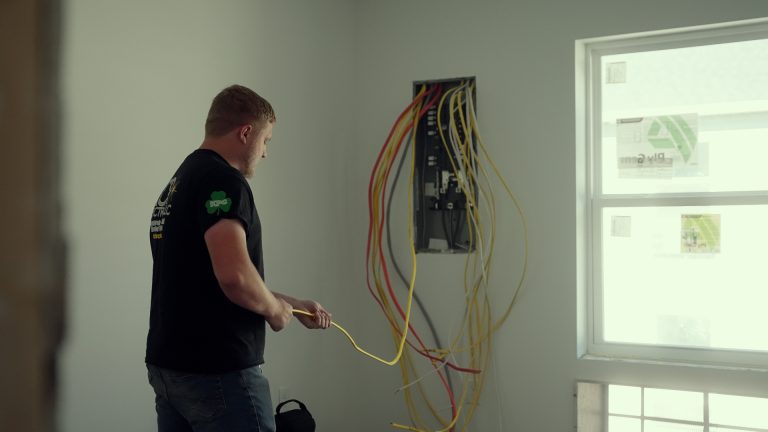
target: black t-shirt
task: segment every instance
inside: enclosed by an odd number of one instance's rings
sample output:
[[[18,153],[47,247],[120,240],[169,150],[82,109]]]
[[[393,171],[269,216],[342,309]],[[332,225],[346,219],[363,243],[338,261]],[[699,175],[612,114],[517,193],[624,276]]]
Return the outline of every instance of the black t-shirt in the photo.
[[[149,332],[147,340],[146,362],[160,367],[193,373],[218,373],[241,369],[263,363],[265,324],[264,317],[236,305],[225,296],[215,276],[203,233],[220,220],[226,218],[238,219],[245,228],[250,258],[263,278],[264,274],[260,221],[255,207],[251,190],[243,175],[213,150],[197,149],[185,159],[161,194],[153,210],[150,228],[150,241],[153,258],[153,274]]]

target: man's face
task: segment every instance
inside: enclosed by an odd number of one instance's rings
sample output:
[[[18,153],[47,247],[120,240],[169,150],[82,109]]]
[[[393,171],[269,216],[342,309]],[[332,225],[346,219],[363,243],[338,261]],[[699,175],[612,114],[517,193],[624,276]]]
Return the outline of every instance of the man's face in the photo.
[[[266,124],[263,128],[254,127],[248,137],[247,151],[248,151],[245,176],[249,177],[253,176],[255,170],[255,166],[263,159],[267,157],[267,146],[272,137],[273,122],[266,122]]]

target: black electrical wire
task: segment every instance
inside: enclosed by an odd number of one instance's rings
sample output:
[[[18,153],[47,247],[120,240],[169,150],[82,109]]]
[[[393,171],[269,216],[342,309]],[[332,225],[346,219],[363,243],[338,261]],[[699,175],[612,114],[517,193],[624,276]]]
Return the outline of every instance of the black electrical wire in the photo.
[[[458,239],[460,234],[463,227],[464,217],[461,216],[461,211],[460,209],[459,214],[459,215],[453,235],[454,245],[458,243]]]
[[[448,214],[445,209],[441,209],[441,219],[443,231],[446,238],[447,243],[449,249],[453,249],[454,246],[451,234],[451,230],[448,229],[448,222],[446,222],[446,218]],[[451,225],[452,227],[452,220]]]
[[[451,208],[448,213],[449,213],[448,217],[450,229],[451,237],[452,248],[456,249],[455,248],[457,243],[456,236],[457,232],[456,227],[457,224],[455,218],[455,214],[453,208]]]
[[[421,161],[422,163],[422,168],[419,174],[419,185],[421,193],[420,194],[421,199],[420,204],[421,230],[417,233],[421,239],[420,246],[423,248],[428,248],[428,239],[426,226],[428,206],[427,205],[425,176],[426,172],[428,156],[426,146],[425,146],[421,153],[422,155]],[[397,176],[399,176],[404,159],[402,156],[399,167],[398,166]],[[410,145],[410,139],[406,146],[403,155],[405,155]],[[426,115],[429,116],[429,110]],[[430,110],[437,108],[432,107]],[[410,136],[414,136],[412,132]]]
[[[419,247],[424,248],[428,248],[427,232],[426,225],[428,206],[428,201],[426,197],[425,183],[426,184],[424,173],[425,174],[427,165],[426,161],[427,157],[426,150],[423,153],[423,161],[421,173],[419,174],[420,192],[420,214],[421,222],[419,225],[420,229],[418,233],[421,239]],[[406,150],[410,144],[406,143]],[[398,175],[400,171],[398,166]]]
[[[398,275],[405,287],[409,287],[409,282],[398,264],[392,247],[390,223],[392,203],[393,198],[400,175],[406,159],[413,135],[413,130],[407,139],[405,147],[400,156],[400,160],[390,189],[386,213],[386,221],[387,245],[390,258]],[[413,291],[413,298],[424,317],[437,347],[443,346],[432,320],[417,293]],[[444,368],[449,388],[453,389],[451,374],[448,368]]]

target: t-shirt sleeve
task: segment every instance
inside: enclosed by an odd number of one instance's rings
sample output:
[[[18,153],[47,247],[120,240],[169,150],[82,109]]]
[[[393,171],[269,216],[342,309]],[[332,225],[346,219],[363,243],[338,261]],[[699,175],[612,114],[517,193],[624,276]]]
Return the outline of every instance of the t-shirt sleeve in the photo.
[[[221,219],[239,219],[247,233],[252,222],[252,211],[248,186],[243,180],[232,174],[211,174],[202,180],[196,206],[198,224],[202,233],[204,233]]]

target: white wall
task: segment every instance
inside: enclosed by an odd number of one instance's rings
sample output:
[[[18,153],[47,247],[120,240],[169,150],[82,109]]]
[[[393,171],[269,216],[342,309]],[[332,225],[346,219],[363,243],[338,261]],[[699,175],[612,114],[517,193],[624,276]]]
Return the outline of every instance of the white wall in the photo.
[[[366,192],[369,170],[394,118],[410,99],[412,80],[477,75],[479,120],[490,148],[527,212],[531,240],[529,278],[514,313],[496,340],[500,409],[489,383],[472,431],[497,431],[500,414],[506,431],[570,431],[575,423],[574,382],[581,379],[766,394],[768,378],[759,373],[667,366],[577,360],[574,79],[574,39],[768,16],[768,4],[761,0],[583,1],[336,0],[272,1],[191,2],[109,1],[68,0],[65,4],[64,77],[64,189],[70,249],[69,334],[61,366],[60,424],[63,431],[153,431],[154,413],[143,366],[151,265],[146,228],[152,201],[182,158],[200,143],[205,112],[214,93],[234,81],[253,87],[272,102],[279,116],[269,157],[251,182],[265,227],[267,281],[271,288],[320,299],[365,347],[386,357],[394,352],[378,309],[366,291],[363,279],[366,220]],[[334,332],[312,334],[294,326],[268,340],[267,369],[276,399],[278,386],[309,403],[324,431],[388,431],[390,421],[408,422],[400,397],[392,392],[399,384],[398,370],[381,366],[356,353]],[[418,284],[439,323],[449,323],[455,306],[442,286],[450,286],[446,270],[462,258],[422,256]],[[519,253],[514,242],[499,249],[496,280],[515,280]],[[511,205],[505,200],[498,211],[515,221]],[[520,234],[511,222],[505,235]],[[500,282],[493,287],[502,293],[508,284]]]
[[[376,102],[360,106],[358,120],[360,138],[347,152],[361,163],[355,175],[362,180],[396,113],[409,101],[411,81],[473,75],[477,77],[479,121],[484,137],[521,202],[528,218],[531,244],[528,281],[512,315],[495,340],[497,375],[487,387],[472,431],[499,431],[499,416],[503,421],[503,431],[572,431],[575,424],[574,383],[579,379],[738,392],[768,396],[768,375],[754,372],[577,359],[576,233],[574,40],[579,39],[768,16],[768,3],[761,1],[623,1],[601,0],[571,1],[529,1],[394,0],[385,2],[368,0],[359,2],[358,93]],[[385,395],[371,415],[383,432],[387,420],[402,420],[402,401],[389,393],[397,386],[397,376],[382,375],[370,383],[371,397]],[[420,262],[421,286],[455,286],[450,279],[453,257],[424,257]],[[507,300],[503,293],[518,276],[513,264],[520,262],[515,247],[498,251],[495,285],[500,303]],[[502,199],[500,211],[508,216],[512,230],[498,241],[520,241],[511,202]],[[425,300],[449,313],[448,304],[440,302],[445,293],[436,293]],[[359,197],[363,185],[350,183],[352,197]],[[500,409],[493,382],[499,383]],[[365,209],[361,199],[352,209]]]
[[[271,101],[278,115],[268,160],[260,165],[252,184],[265,230],[267,283],[274,289],[334,305],[341,265],[333,253],[343,230],[340,219],[331,211],[340,205],[339,185],[342,162],[331,149],[351,140],[351,131],[340,126],[353,115],[348,85],[352,80],[354,9],[349,1],[238,1],[220,2],[198,1],[106,1],[72,0],[65,2],[63,69],[64,113],[64,189],[67,234],[70,244],[68,327],[61,366],[60,429],[65,432],[116,431],[149,431],[154,429],[153,398],[143,363],[148,316],[151,269],[147,225],[153,201],[181,160],[202,142],[204,119],[213,96],[225,86],[237,82],[251,87]],[[288,394],[306,400],[324,424],[334,427],[339,421],[327,392],[356,357],[337,358],[329,353],[345,342],[332,333],[312,335],[296,324],[276,337],[270,333],[265,368],[272,381],[275,400],[278,387],[288,387]],[[341,394],[338,404],[348,402]]]

